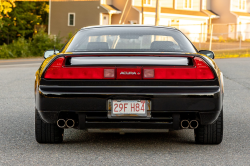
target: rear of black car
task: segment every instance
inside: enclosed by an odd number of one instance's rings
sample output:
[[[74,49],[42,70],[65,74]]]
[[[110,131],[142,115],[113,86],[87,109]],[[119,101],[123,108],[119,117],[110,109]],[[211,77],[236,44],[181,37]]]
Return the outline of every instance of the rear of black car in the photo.
[[[196,142],[201,143],[220,143],[222,138],[216,135],[219,138],[205,139],[210,133],[203,133],[205,127],[214,127],[218,122],[218,117],[221,118],[223,94],[219,71],[214,62],[206,57],[195,53],[165,52],[139,52],[135,50],[134,52],[101,52],[111,48],[107,38],[105,42],[100,40],[87,43],[87,53],[82,50],[56,56],[47,64],[40,76],[41,77],[36,89],[36,113],[37,119],[41,118],[36,133],[38,142],[62,142],[63,129],[68,128],[72,128],[86,130],[112,130],[118,131],[124,129],[170,129],[174,130],[185,129],[195,129],[196,133]],[[164,48],[171,49],[180,49],[175,46],[170,47],[169,42],[170,41],[153,41],[150,46],[151,50]],[[58,137],[53,136],[47,139],[42,137],[41,125],[53,125],[54,134]],[[140,38],[132,34],[125,35],[123,34],[118,38],[127,39],[131,41]],[[89,52],[92,49],[96,50],[100,49],[100,52]],[[117,39],[114,39],[112,43],[118,45]],[[68,49],[72,49],[69,45]]]

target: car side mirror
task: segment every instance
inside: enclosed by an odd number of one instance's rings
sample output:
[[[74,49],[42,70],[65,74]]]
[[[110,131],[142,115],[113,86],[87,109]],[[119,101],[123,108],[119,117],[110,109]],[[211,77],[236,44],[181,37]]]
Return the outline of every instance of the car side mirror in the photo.
[[[203,54],[211,58],[212,59],[214,59],[215,55],[214,57],[214,52],[207,50],[200,50],[199,53],[202,54]]]
[[[55,49],[51,50],[53,49],[49,50],[48,50],[44,52],[44,57],[45,59],[55,54],[59,53],[59,50],[53,50]]]

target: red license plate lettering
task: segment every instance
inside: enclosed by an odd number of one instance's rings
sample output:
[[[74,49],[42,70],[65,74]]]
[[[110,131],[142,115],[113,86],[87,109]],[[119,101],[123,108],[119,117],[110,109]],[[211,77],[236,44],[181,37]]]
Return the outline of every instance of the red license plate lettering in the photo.
[[[133,100],[129,101],[131,100],[126,100],[122,101],[124,100],[119,101],[115,100],[113,101],[112,114],[122,115],[123,114],[130,114],[145,115],[146,113],[146,104],[145,100],[139,101]]]

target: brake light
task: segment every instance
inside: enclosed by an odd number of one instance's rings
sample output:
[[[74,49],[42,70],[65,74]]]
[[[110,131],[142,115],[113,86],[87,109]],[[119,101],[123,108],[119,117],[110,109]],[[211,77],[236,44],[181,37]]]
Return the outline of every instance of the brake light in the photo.
[[[62,71],[61,71],[65,58],[63,57],[59,57],[61,58],[56,59],[50,66],[47,70],[44,77],[47,79],[60,79],[62,76]]]
[[[47,70],[44,76],[45,79],[114,79],[115,77],[114,73],[115,69],[114,68],[102,67],[63,67],[65,58],[64,57],[60,57],[53,62]]]
[[[185,80],[183,79],[189,80],[193,80],[198,79],[196,80],[205,79],[214,79],[214,75],[210,68],[209,67],[201,58],[196,57],[194,58],[195,66],[193,67],[158,67],[144,68],[144,79],[164,79],[164,80],[168,79]],[[153,75],[153,71],[154,72],[154,76],[153,77],[149,77]]]
[[[197,79],[214,79],[214,75],[213,73],[209,67],[201,58],[195,57],[194,59],[196,66],[196,71]]]
[[[196,75],[195,68],[176,68],[172,67],[170,68],[154,67],[154,77],[145,77],[145,76],[149,70],[153,70],[151,69],[144,69],[144,79],[196,79]]]
[[[157,66],[147,67],[139,67],[141,66],[133,67],[128,67],[124,68],[116,67],[80,67],[64,66],[65,62],[65,57],[60,57],[54,61],[49,67],[45,73],[44,76],[45,79],[138,79],[136,80],[145,79],[151,79],[161,80],[159,79],[165,80],[169,79],[170,80],[202,80],[207,79],[207,80],[215,78],[213,73],[209,66],[201,58],[195,57],[194,60],[194,66],[173,66],[161,67]]]

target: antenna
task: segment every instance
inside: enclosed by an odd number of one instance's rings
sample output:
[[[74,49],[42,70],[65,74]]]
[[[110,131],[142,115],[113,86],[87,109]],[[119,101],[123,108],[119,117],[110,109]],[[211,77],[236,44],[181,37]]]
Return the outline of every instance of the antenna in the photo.
[[[54,54],[56,54],[55,48],[55,44],[54,47]]]

